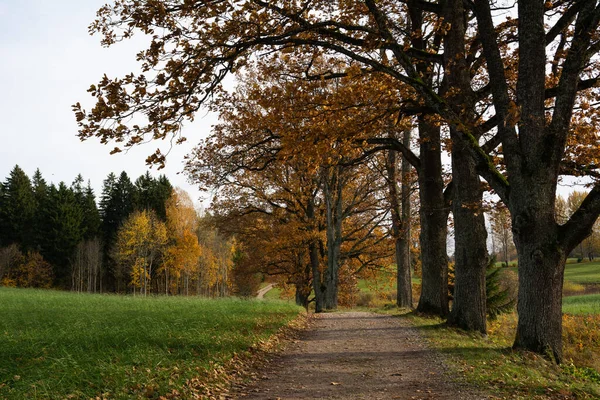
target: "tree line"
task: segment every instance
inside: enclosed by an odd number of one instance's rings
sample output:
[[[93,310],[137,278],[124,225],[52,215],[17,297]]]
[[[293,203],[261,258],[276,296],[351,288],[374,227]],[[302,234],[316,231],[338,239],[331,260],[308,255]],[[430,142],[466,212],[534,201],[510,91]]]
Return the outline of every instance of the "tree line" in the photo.
[[[246,133],[258,139],[233,152],[242,162],[224,181],[241,171],[265,171],[274,160],[291,160],[310,171],[335,169],[382,151],[396,151],[412,166],[418,182],[422,284],[417,310],[446,317],[449,323],[467,330],[483,332],[487,330],[485,277],[488,261],[486,232],[482,209],[483,192],[491,189],[507,208],[519,263],[518,323],[514,345],[562,360],[562,289],[566,257],[590,234],[600,212],[600,185],[598,181],[598,55],[600,48],[596,32],[600,23],[600,5],[597,0],[561,1],[520,0],[503,6],[492,2],[367,0],[352,2],[306,1],[217,1],[198,2],[118,0],[101,8],[89,31],[101,35],[103,45],[110,46],[140,31],[151,36],[149,47],[138,54],[142,72],[111,80],[105,76],[88,90],[97,102],[88,112],[78,103],[74,106],[81,139],[94,137],[131,147],[152,138],[180,140],[180,126],[204,106],[214,107],[217,112],[240,116],[231,126],[242,132],[244,116],[253,114],[266,125],[249,127]],[[564,224],[556,218],[556,189],[561,176],[585,177],[591,184],[590,192]],[[455,242],[455,277],[452,304],[448,300],[447,226],[449,212],[452,216]],[[314,222],[306,229],[307,259],[316,258],[320,251]],[[221,82],[235,72],[243,86],[236,94],[226,91]],[[313,285],[318,300],[336,272],[328,267],[321,285]],[[229,152],[225,138],[216,130],[214,140],[218,152]],[[298,205],[309,220],[314,208],[310,196]],[[260,107],[237,107],[239,97],[254,100]],[[147,161],[162,165],[166,157],[157,150]],[[146,118],[144,124],[129,124],[130,116],[140,114]],[[453,159],[448,171],[441,161],[445,150]],[[203,179],[203,168],[191,168],[189,173]],[[320,194],[326,204],[335,205],[335,197]],[[409,146],[403,141],[409,132],[417,139]],[[273,103],[265,107],[254,93]],[[335,222],[334,206],[325,217]],[[335,228],[328,235],[335,242]],[[337,255],[336,244],[328,254]]]
[[[86,185],[81,174],[68,186],[64,182],[48,184],[38,169],[31,179],[17,164],[0,187],[0,284],[7,286],[30,287],[51,287],[86,292],[148,293],[226,295],[231,285],[228,275],[232,265],[233,243],[223,238],[206,219],[199,216],[188,194],[179,189],[174,189],[166,176],[152,177],[148,172],[132,182],[125,171],[118,175],[110,173],[104,181],[98,204],[89,180]]]

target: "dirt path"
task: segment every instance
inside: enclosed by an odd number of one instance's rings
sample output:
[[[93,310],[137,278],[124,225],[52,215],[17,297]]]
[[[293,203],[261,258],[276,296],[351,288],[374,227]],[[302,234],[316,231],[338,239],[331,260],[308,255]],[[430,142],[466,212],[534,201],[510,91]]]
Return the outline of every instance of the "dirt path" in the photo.
[[[258,290],[256,298],[260,299],[264,298],[264,295],[272,289],[275,285],[276,284],[269,284],[263,288],[259,290]]]
[[[417,330],[398,318],[363,312],[321,314],[314,327],[276,359],[262,373],[262,378],[237,395],[241,399],[432,399],[484,399],[488,397],[468,392],[467,388],[451,382],[443,374],[444,366],[439,355],[426,347]]]

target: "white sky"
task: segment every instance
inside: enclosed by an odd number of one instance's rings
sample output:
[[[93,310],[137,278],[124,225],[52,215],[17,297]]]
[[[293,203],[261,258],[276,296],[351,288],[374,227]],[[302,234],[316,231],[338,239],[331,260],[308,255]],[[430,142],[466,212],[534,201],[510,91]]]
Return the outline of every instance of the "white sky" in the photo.
[[[127,73],[138,70],[134,55],[141,49],[141,43],[120,43],[109,49],[100,47],[100,36],[88,36],[87,26],[94,20],[96,10],[105,4],[107,0],[0,0],[0,180],[4,181],[16,163],[31,177],[38,166],[47,181],[57,183],[64,180],[69,185],[78,173],[91,182],[98,198],[101,192],[102,184],[109,172],[119,173],[124,169],[133,180],[148,170],[144,160],[159,147],[165,152],[169,150],[169,143],[151,143],[117,155],[108,155],[114,145],[101,145],[98,140],[92,139],[82,143],[77,136],[77,127],[71,105],[79,101],[87,109],[94,103],[86,91],[90,84],[95,83],[106,73],[110,77],[120,77]],[[165,174],[173,184],[187,190],[197,203],[201,192],[187,183],[183,170],[183,156],[197,143],[199,138],[207,135],[217,118],[210,116],[202,118],[200,114],[195,123],[183,129],[188,142],[173,149],[167,158],[167,167],[162,170],[150,169],[152,175]]]

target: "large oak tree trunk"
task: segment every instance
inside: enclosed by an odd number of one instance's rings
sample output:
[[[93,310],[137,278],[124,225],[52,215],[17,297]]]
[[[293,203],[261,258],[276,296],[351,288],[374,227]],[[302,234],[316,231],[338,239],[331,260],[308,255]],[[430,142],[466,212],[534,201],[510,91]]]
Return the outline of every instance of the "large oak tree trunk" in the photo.
[[[421,229],[420,236],[422,271],[422,281],[421,294],[417,308],[420,313],[437,314],[445,318],[448,314],[448,278],[447,273],[448,261],[446,251],[447,227],[447,212],[444,200],[441,155],[440,129],[427,124],[422,118],[419,122],[420,148],[421,167],[418,174],[420,201],[420,215]]]
[[[319,265],[318,247],[316,242],[312,241],[309,245],[309,253],[311,268],[313,276],[313,284],[315,307],[315,312],[319,313],[323,311],[324,307],[324,293]]]
[[[310,263],[311,267],[315,306],[315,312],[322,312],[324,307],[324,290],[321,274],[320,267],[318,243],[318,238],[313,238],[308,245]],[[313,228],[311,229],[316,229],[315,210],[314,199],[310,199],[307,208],[307,217]]]
[[[448,322],[466,330],[486,333],[486,293],[485,278],[488,261],[487,252],[487,234],[482,207],[482,194],[481,183],[476,168],[476,162],[472,159],[467,143],[463,142],[456,128],[451,127],[452,149],[453,205],[455,240],[455,280],[452,309]],[[448,94],[456,113],[465,121],[472,121],[474,117],[474,103],[469,70],[465,57],[465,41],[466,25],[464,5],[463,0],[449,0],[445,18],[450,24],[450,29],[445,40],[445,59],[448,85],[451,90]]]
[[[481,202],[482,196],[481,183],[475,169],[475,164],[461,142],[454,142],[452,154],[452,164],[454,191],[453,206],[455,241],[455,279],[452,309],[449,318],[448,322],[466,330],[486,333],[486,289],[485,280],[488,261],[486,244],[487,234]]]
[[[324,187],[324,192],[326,207],[326,226],[327,248],[327,268],[325,274],[325,308],[329,310],[336,309],[338,304],[339,274],[341,246],[342,244],[342,224],[343,220],[342,211],[342,204],[343,180],[340,176],[340,167],[335,167],[332,173],[331,178],[326,176]]]
[[[562,292],[565,264],[568,251],[560,246],[559,227],[555,222],[554,211],[555,186],[548,184],[538,184],[533,179],[523,183],[524,187],[517,187],[511,194],[513,233],[519,259],[519,282],[518,311],[519,317],[514,347],[533,351],[551,356],[559,363],[562,358]]]
[[[410,290],[405,294],[406,298],[404,302],[406,307],[413,308],[412,290],[411,267],[410,247],[412,218],[411,211],[411,194],[412,190],[411,179],[411,166],[405,157],[402,158],[401,179],[402,184],[401,193],[401,222],[400,229],[401,233],[400,240],[400,248],[399,257],[403,265],[402,271],[398,271],[402,281],[400,285],[405,290]],[[410,148],[411,136],[411,132],[407,130],[404,134],[403,143],[406,148]]]

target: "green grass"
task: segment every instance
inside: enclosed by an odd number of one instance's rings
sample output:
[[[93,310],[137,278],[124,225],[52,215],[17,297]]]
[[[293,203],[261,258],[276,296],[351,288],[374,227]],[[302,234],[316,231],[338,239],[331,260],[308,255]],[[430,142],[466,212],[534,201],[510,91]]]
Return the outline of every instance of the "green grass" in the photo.
[[[300,309],[292,304],[283,302],[238,300],[234,299],[212,300],[195,298],[165,297],[148,298],[110,295],[83,295],[53,291],[0,288],[0,399],[37,399],[90,398],[100,395],[110,398],[123,399],[148,396],[155,397],[181,388],[187,379],[197,376],[214,362],[222,362],[269,336],[297,315]]]
[[[600,284],[600,262],[581,262],[583,263],[569,262],[573,260],[569,258],[565,270],[565,280],[581,284]],[[505,270],[510,270],[516,273],[518,272],[518,267],[509,267]]]
[[[583,284],[587,284],[600,283],[600,262],[589,262],[585,263],[567,264],[565,271],[565,280]]]
[[[282,290],[280,287],[276,286],[272,288],[272,289],[265,293],[264,298],[267,299],[276,300],[281,299],[281,296]]]
[[[563,298],[563,312],[570,314],[600,314],[600,294],[593,294],[591,295],[571,296]]]

